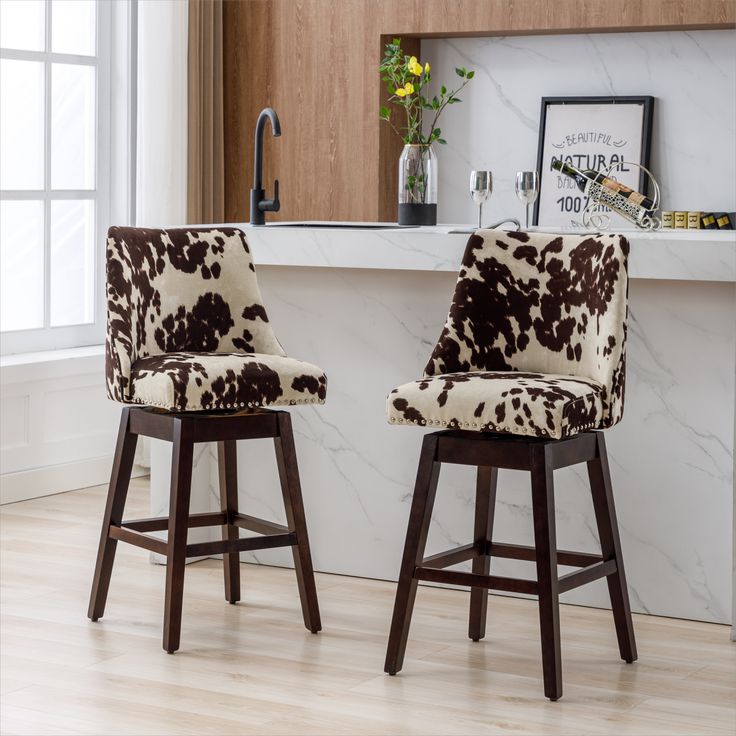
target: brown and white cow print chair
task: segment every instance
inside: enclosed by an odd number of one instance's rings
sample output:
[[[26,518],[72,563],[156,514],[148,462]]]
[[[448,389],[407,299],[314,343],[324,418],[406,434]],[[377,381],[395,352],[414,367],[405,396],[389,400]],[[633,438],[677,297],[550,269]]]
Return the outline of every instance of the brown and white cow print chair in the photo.
[[[558,596],[565,591],[602,577],[607,579],[621,658],[632,663],[637,657],[603,432],[622,419],[624,398],[628,243],[622,235],[567,235],[479,230],[468,240],[448,318],[422,378],[394,389],[388,396],[388,420],[395,425],[415,425],[436,430],[424,437],[398,586],[385,668],[389,674],[396,674],[402,666],[417,582],[423,580],[471,586],[469,635],[475,642],[484,637],[489,589],[538,595],[545,695],[554,701],[562,695]],[[473,544],[423,559],[440,466],[442,462],[477,465],[475,533]],[[601,555],[557,551],[555,539],[553,470],[582,462],[587,464],[601,548]],[[531,471],[534,547],[493,543],[492,532],[498,467]],[[525,580],[488,575],[493,556],[536,561],[537,580]],[[442,569],[465,560],[472,560],[472,574]],[[558,577],[557,564],[582,568]]]
[[[289,413],[270,407],[325,403],[327,377],[319,367],[286,356],[275,336],[263,305],[248,244],[242,231],[232,228],[145,229],[114,227],[109,230],[107,245],[107,324],[106,367],[108,397],[127,406],[123,409],[92,589],[88,615],[95,622],[104,612],[117,541],[124,541],[164,555],[167,559],[163,646],[170,653],[179,648],[185,558],[223,553],[226,599],[233,604],[240,599],[239,552],[277,546],[292,546],[305,626],[316,634],[321,625]],[[286,512],[287,526],[238,513],[236,440],[273,437]],[[138,434],[173,442],[172,472],[169,517],[124,522],[123,513]],[[221,512],[189,515],[193,446],[197,442],[217,442]],[[221,526],[222,541],[187,544],[188,527]],[[265,535],[240,539],[239,527]],[[144,532],[169,530],[166,542]]]

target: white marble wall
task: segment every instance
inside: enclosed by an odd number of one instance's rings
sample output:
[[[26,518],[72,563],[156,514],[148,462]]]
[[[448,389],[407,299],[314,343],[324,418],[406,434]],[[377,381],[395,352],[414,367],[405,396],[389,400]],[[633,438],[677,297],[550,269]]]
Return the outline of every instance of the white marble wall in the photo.
[[[721,622],[730,621],[732,484],[734,416],[734,356],[736,296],[733,284],[634,280],[630,286],[630,331],[625,419],[607,435],[633,608],[642,612]],[[275,267],[261,266],[258,277],[273,326],[288,353],[326,367],[329,378],[328,404],[321,407],[297,407],[292,410],[315,566],[317,570],[396,580],[423,430],[386,424],[385,396],[393,386],[419,376],[443,323],[456,276],[451,273]],[[442,473],[428,553],[472,541],[473,475],[470,468],[445,466]],[[245,513],[284,520],[270,441],[240,442],[240,502]],[[596,551],[596,535],[584,469],[556,473],[560,548]],[[501,471],[496,531],[497,540],[531,544],[532,529],[528,475],[520,472]],[[601,581],[565,595],[565,600],[608,606],[605,584]],[[205,505],[216,499],[216,476],[211,467],[203,467],[194,494]],[[264,563],[291,564],[289,550],[267,550],[252,556]],[[501,573],[521,572],[533,576],[528,563],[499,560],[496,569]],[[166,486],[167,476],[154,479],[154,484]]]
[[[462,94],[463,103],[446,109],[440,124],[448,146],[437,146],[440,166],[439,191],[439,221],[444,222],[474,222],[477,215],[467,193],[469,171],[474,168],[490,168],[494,173],[494,194],[487,209],[488,221],[521,214],[521,205],[514,196],[513,184],[516,170],[535,170],[541,98],[545,96],[647,95],[656,96],[652,148],[652,168],[662,187],[664,209],[732,211],[736,208],[736,109],[733,98],[736,85],[736,30],[529,36],[490,38],[428,39],[422,42],[422,61],[431,60],[433,76],[439,84],[457,81],[453,68],[462,65],[476,70],[476,76]]]

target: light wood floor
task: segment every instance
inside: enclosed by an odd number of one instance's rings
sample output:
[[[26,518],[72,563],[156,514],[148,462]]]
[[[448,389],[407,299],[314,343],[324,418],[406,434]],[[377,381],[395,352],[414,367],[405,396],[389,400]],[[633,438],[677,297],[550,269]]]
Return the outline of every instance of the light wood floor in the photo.
[[[551,704],[542,694],[536,602],[495,596],[491,600],[487,638],[476,645],[466,638],[468,594],[457,591],[420,587],[404,670],[397,678],[383,675],[382,667],[394,591],[394,584],[322,574],[317,579],[324,629],[317,637],[304,630],[292,570],[242,565],[244,602],[234,607],[224,602],[220,564],[211,560],[188,566],[181,651],[172,657],[160,649],[164,568],[149,565],[146,552],[120,544],[106,617],[94,625],[85,616],[104,495],[103,489],[89,489],[2,507],[0,511],[2,609],[0,732],[4,734],[581,734],[734,734],[736,730],[736,647],[728,641],[727,627],[644,616],[635,617],[640,659],[634,666],[620,662],[609,612],[565,605],[562,615],[565,692],[562,700]],[[148,516],[145,480],[135,481],[128,515]]]

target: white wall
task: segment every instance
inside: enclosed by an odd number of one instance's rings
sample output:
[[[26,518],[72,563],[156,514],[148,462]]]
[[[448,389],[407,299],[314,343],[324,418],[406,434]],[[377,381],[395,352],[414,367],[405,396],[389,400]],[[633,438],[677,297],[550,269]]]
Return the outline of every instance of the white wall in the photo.
[[[651,95],[655,97],[651,166],[662,188],[664,209],[732,211],[736,208],[736,108],[733,97],[736,86],[736,30],[713,31],[530,36],[490,38],[430,39],[422,42],[421,59],[431,61],[433,76],[438,83],[454,83],[454,67],[461,66],[476,70],[476,76],[462,94],[463,103],[446,109],[440,124],[447,146],[437,146],[440,166],[439,189],[439,220],[443,222],[475,222],[478,213],[467,192],[469,171],[476,167],[494,171],[494,195],[486,209],[488,221],[506,216],[521,217],[522,207],[514,195],[513,184],[516,170],[535,170],[541,97],[547,96]]]

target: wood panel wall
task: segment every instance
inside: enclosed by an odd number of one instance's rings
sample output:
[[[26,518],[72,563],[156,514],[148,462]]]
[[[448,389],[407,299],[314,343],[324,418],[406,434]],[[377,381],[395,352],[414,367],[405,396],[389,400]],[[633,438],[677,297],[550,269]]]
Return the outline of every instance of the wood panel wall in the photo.
[[[396,162],[402,144],[376,116],[383,92],[377,68],[386,38],[401,36],[407,49],[418,54],[422,37],[446,37],[730,28],[736,24],[736,4],[729,0],[486,0],[226,0],[224,10],[226,213],[227,221],[248,220],[248,193],[252,183],[254,125],[260,109],[271,105],[279,114],[283,135],[276,140],[266,133],[264,183],[270,193],[275,174],[280,179],[282,208],[271,220],[396,220]]]

